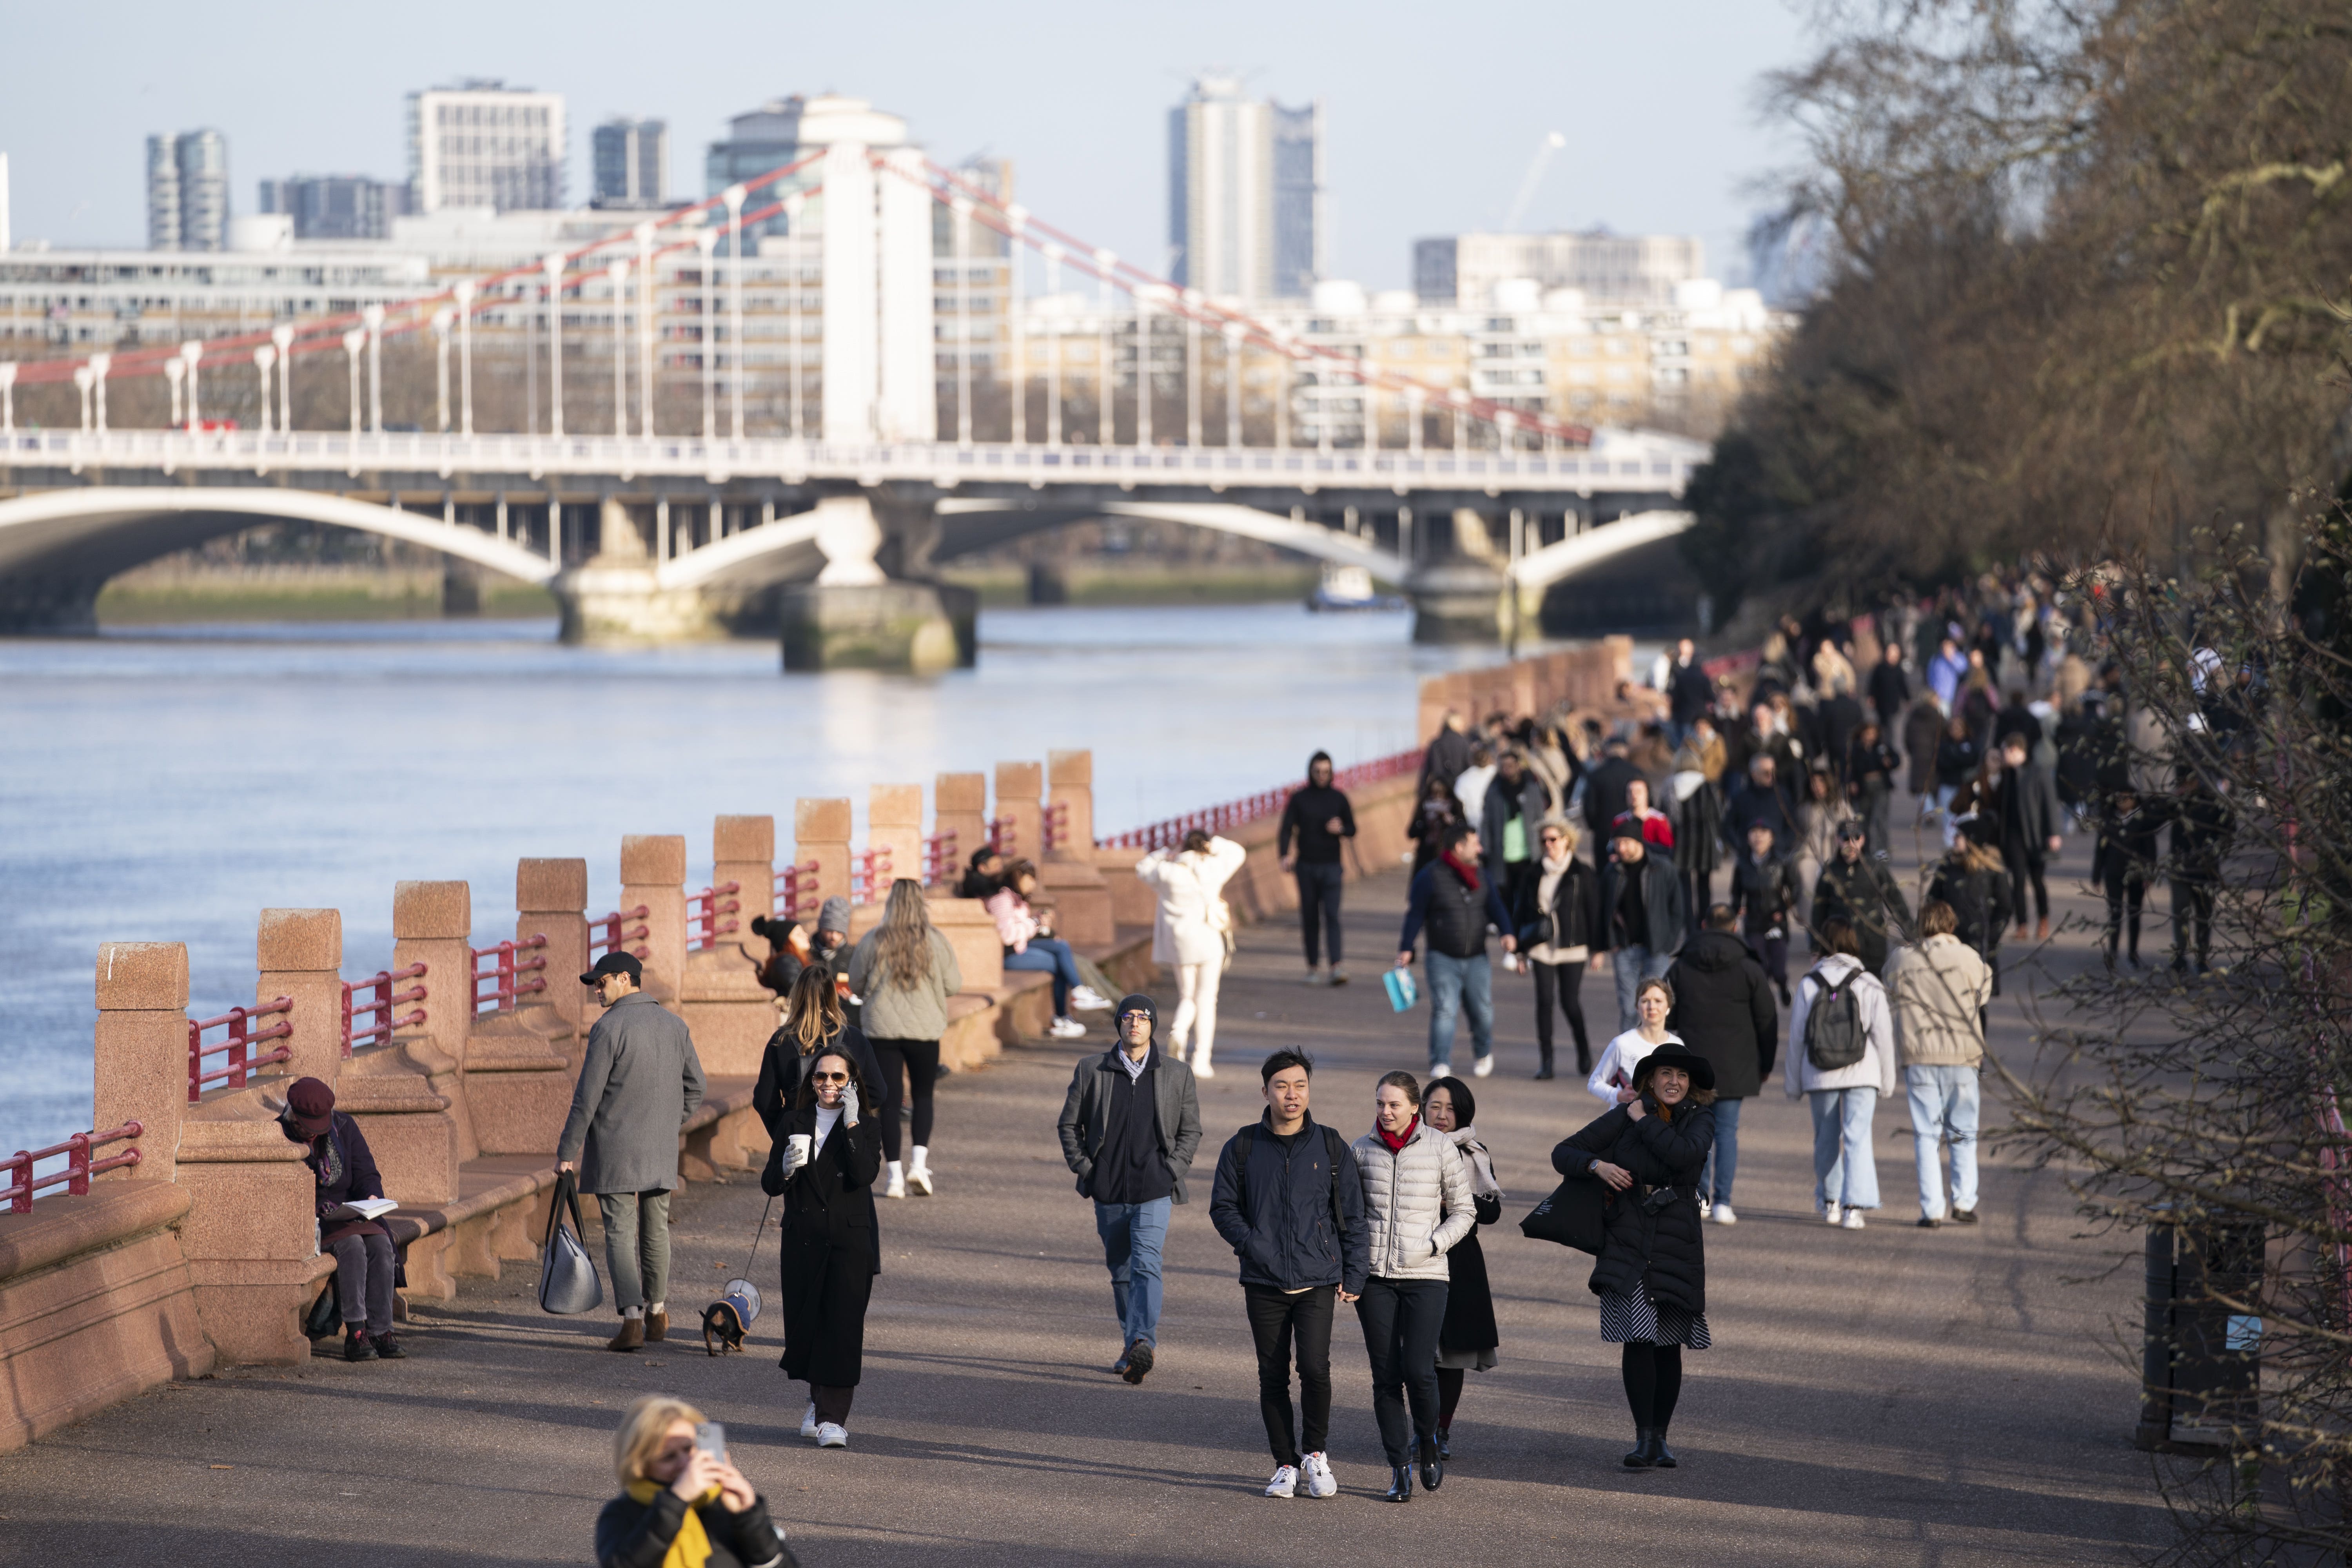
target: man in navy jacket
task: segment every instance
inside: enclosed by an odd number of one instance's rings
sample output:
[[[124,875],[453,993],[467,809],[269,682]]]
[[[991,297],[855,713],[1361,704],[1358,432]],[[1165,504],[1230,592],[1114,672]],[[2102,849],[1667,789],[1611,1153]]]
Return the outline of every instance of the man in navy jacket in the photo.
[[[1329,1349],[1336,1303],[1353,1301],[1365,1287],[1370,1262],[1360,1170],[1342,1134],[1315,1122],[1307,1111],[1312,1060],[1302,1052],[1283,1048],[1267,1057],[1260,1070],[1268,1108],[1258,1122],[1237,1131],[1220,1152],[1210,1206],[1211,1221],[1236,1252],[1257,1355],[1262,1415],[1277,1468],[1265,1489],[1268,1497],[1295,1498],[1303,1480],[1309,1498],[1328,1498],[1339,1490],[1325,1452],[1331,1402]],[[1293,1341],[1303,1404],[1303,1426],[1295,1431],[1289,1388]]]
[[[1482,868],[1479,835],[1465,825],[1454,824],[1445,830],[1438,858],[1417,873],[1411,885],[1396,967],[1410,967],[1414,942],[1425,927],[1429,937],[1426,966],[1432,1004],[1429,1046],[1431,1077],[1447,1076],[1457,1016],[1465,1009],[1469,1016],[1475,1056],[1474,1076],[1486,1077],[1493,1070],[1493,1018],[1491,971],[1486,947],[1488,927],[1501,931],[1505,952],[1517,951],[1513,924],[1494,881]]]

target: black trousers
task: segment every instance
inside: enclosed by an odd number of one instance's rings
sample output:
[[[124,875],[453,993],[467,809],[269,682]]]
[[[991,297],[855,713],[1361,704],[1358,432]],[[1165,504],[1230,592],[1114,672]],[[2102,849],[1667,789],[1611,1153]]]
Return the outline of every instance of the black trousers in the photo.
[[[1576,963],[1556,964],[1538,962],[1530,964],[1535,982],[1536,1029],[1541,1065],[1545,1071],[1552,1070],[1554,1059],[1554,1007],[1566,1015],[1575,1039],[1579,1072],[1590,1075],[1592,1063],[1588,1030],[1580,1002],[1580,987],[1586,965]]]
[[[2174,923],[2173,948],[2177,960],[2187,953],[2193,922],[2196,952],[2200,965],[2210,959],[2212,926],[2216,904],[2216,889],[2213,880],[2202,877],[2170,879],[2172,919]]]
[[[1433,1445],[1439,1402],[1435,1361],[1448,1289],[1444,1280],[1393,1279],[1373,1277],[1356,1304],[1371,1368],[1375,1410],[1388,1462],[1392,1468],[1416,1462],[1416,1443]]]
[[[1344,963],[1340,910],[1344,871],[1341,863],[1312,864],[1300,860],[1294,868],[1300,901],[1299,916],[1306,963],[1311,968],[1319,965],[1321,946],[1328,944],[1331,963]]]
[[[2147,883],[2144,873],[2136,868],[2126,870],[2121,856],[2111,856],[2103,879],[2107,912],[2105,948],[2110,960],[2116,953],[2119,931],[2125,928],[2127,910],[2128,954],[2137,957]]]
[[[1319,1453],[1327,1448],[1332,1394],[1329,1352],[1336,1304],[1336,1287],[1326,1285],[1291,1295],[1273,1287],[1244,1284],[1244,1289],[1257,1359],[1261,1412],[1276,1464],[1298,1467],[1304,1453]],[[1303,1420],[1295,1427],[1290,1390],[1291,1366],[1295,1343]]]
[[[934,1122],[934,1096],[940,1049],[938,1040],[871,1038],[869,1042],[885,1078],[878,1089],[883,1098],[879,1110],[885,1158],[895,1162],[901,1158],[901,1107],[908,1094],[903,1079],[911,1083],[913,1116],[911,1143],[929,1148]]]
[[[2045,879],[2045,857],[2038,847],[2004,842],[2000,852],[2012,887],[2014,923],[2021,927],[2028,920],[2027,892],[2030,882],[2037,917],[2047,920],[2050,910],[2050,900]]]

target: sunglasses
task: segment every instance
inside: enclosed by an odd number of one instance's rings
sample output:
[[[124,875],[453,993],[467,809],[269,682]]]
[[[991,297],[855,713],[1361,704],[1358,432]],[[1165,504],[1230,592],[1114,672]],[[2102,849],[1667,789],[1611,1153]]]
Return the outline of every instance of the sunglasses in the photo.
[[[849,1075],[845,1073],[820,1073],[812,1074],[812,1081],[817,1083],[830,1083],[844,1084],[848,1081]]]

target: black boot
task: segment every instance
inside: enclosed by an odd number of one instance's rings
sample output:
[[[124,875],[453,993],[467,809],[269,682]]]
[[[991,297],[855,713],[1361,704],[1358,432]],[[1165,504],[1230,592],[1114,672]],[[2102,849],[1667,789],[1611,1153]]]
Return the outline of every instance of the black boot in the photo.
[[[1555,1076],[1553,1049],[1548,1046],[1540,1048],[1540,1060],[1538,1071],[1534,1075],[1534,1079],[1538,1081],[1554,1079]]]
[[[1656,1462],[1654,1450],[1657,1440],[1654,1433],[1650,1427],[1637,1428],[1637,1439],[1635,1447],[1622,1457],[1622,1464],[1628,1468],[1653,1468]]]
[[[1654,1468],[1676,1468],[1679,1461],[1665,1443],[1666,1428],[1661,1427],[1653,1430],[1652,1462]]]
[[[1412,1500],[1413,1483],[1413,1467],[1408,1464],[1392,1467],[1391,1485],[1384,1494],[1384,1500],[1402,1503]]]
[[[1423,1489],[1433,1492],[1441,1487],[1444,1478],[1444,1470],[1437,1440],[1434,1436],[1422,1440],[1419,1451],[1421,1481]]]

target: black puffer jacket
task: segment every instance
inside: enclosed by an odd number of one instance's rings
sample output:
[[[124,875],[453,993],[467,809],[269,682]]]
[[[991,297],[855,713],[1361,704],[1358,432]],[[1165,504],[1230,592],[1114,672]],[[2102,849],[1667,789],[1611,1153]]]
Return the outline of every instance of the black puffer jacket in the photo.
[[[1694,1107],[1677,1112],[1670,1123],[1654,1112],[1636,1121],[1619,1105],[1555,1147],[1551,1163],[1563,1176],[1591,1179],[1595,1160],[1618,1165],[1632,1173],[1636,1185],[1628,1192],[1612,1194],[1605,1217],[1607,1238],[1587,1286],[1596,1295],[1645,1293],[1654,1303],[1697,1313],[1706,1311],[1704,1246],[1696,1189],[1715,1134],[1712,1108]],[[1673,1188],[1675,1195],[1654,1213],[1644,1208],[1643,1196],[1653,1188]]]
[[[1675,1000],[1666,1026],[1694,1052],[1706,1058],[1715,1069],[1718,1098],[1748,1098],[1757,1095],[1774,1065],[1779,1039],[1778,1013],[1769,982],[1744,942],[1729,932],[1709,930],[1696,934],[1678,956],[1667,977]]]

